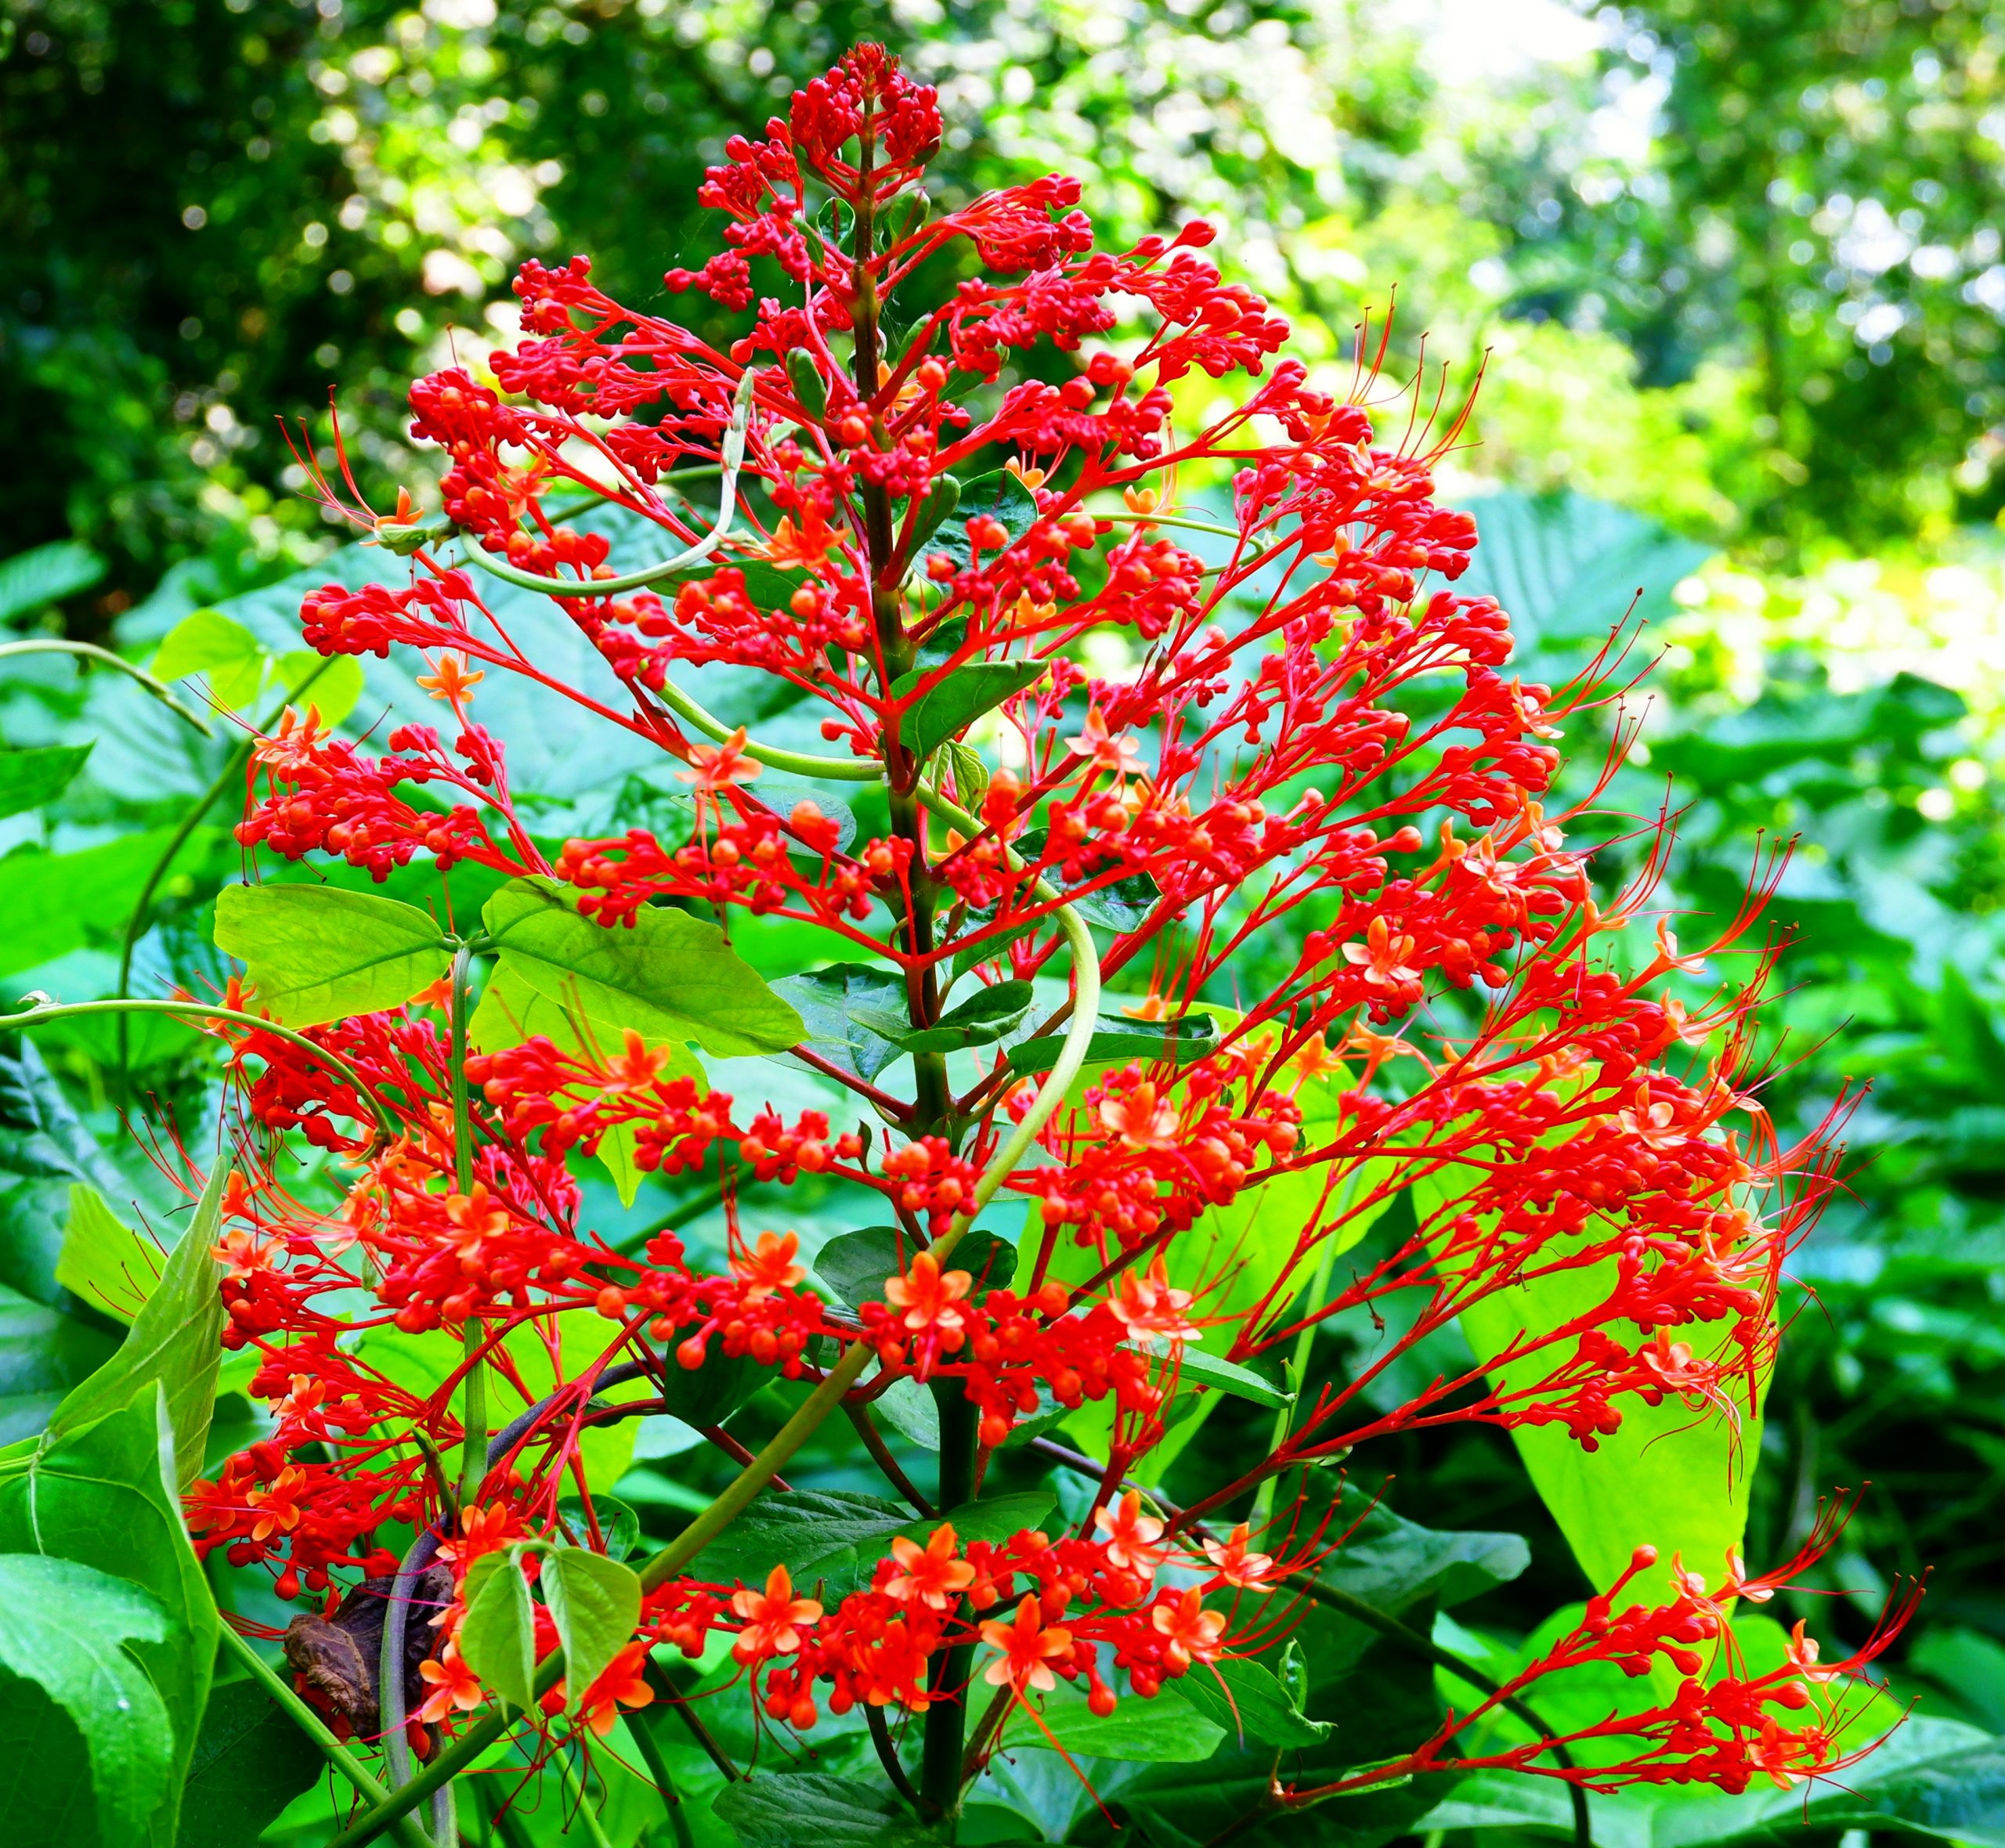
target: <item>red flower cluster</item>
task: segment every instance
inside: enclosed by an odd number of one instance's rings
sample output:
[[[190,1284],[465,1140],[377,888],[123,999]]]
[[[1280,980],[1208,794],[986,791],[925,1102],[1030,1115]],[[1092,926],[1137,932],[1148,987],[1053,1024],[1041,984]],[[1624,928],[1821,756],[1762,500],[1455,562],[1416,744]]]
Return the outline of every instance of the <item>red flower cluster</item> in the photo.
[[[1475,526],[1436,500],[1431,467],[1454,432],[1374,424],[1367,377],[1342,396],[1281,359],[1285,326],[1201,256],[1210,227],[1098,252],[1075,183],[1053,177],[933,215],[917,181],[941,132],[936,98],[864,46],[709,173],[700,197],[726,218],[722,253],[667,280],[751,316],[728,351],[601,291],[583,260],[522,270],[522,343],[414,387],[413,434],[443,453],[443,511],[467,561],[434,557],[441,530],[356,515],[411,565],[408,584],[314,592],[302,616],[323,653],[423,650],[455,732],[403,723],[378,759],[295,716],[258,746],[246,846],[388,871],[418,859],[542,875],[609,933],[667,904],[834,932],[898,1005],[796,1049],[848,1113],[739,1104],[638,1030],[569,1050],[541,1036],[459,1058],[463,987],[291,1036],[229,1027],[249,1117],[331,1152],[348,1189],[338,1215],[316,1218],[262,1178],[231,1201],[228,1343],[254,1348],[278,1428],[194,1496],[203,1542],[317,1591],[334,1565],[381,1568],[376,1529],[409,1520],[461,1579],[482,1552],[555,1532],[601,1401],[604,1379],[671,1381],[729,1356],[814,1386],[803,1419],[925,1380],[965,1422],[966,1499],[1022,1417],[1111,1401],[1114,1454],[1077,1532],[894,1542],[868,1585],[825,1609],[781,1567],[760,1586],[672,1572],[652,1586],[633,1642],[582,1697],[588,1728],[648,1697],[644,1651],[728,1632],[769,1716],[800,1728],[861,1703],[961,1727],[974,1676],[1007,1705],[1080,1681],[1096,1713],[1274,1638],[1281,1598],[1242,1627],[1243,1601],[1317,1565],[1322,1536],[1277,1561],[1202,1523],[1270,1481],[1386,1434],[1453,1421],[1561,1427],[1589,1450],[1639,1403],[1731,1418],[1759,1395],[1781,1262],[1829,1182],[1828,1149],[1776,1150],[1740,1069],[1761,974],[1689,1012],[1664,984],[1732,950],[1757,907],[1700,954],[1627,954],[1659,866],[1613,896],[1590,885],[1586,810],[1548,813],[1559,731],[1609,665],[1559,690],[1508,678],[1509,621],[1491,599],[1458,594]],[[1792,1776],[1833,1764],[1812,1644],[1787,1675],[1700,1683],[1697,1648],[1722,1640],[1719,1599],[1689,1582],[1672,1604],[1614,1609],[1612,1591],[1528,1677],[1591,1661],[1672,1662],[1689,1679],[1674,1704],[1608,1727],[1636,1756],[1595,1781]],[[575,1158],[618,1153],[641,1171],[865,1192],[900,1239],[898,1270],[854,1312],[811,1289],[795,1231],[768,1228],[708,1271],[670,1234],[622,1252],[587,1225]],[[1182,1511],[1151,1514],[1121,1478],[1159,1438],[1193,1339],[1223,1325],[1238,1364],[1404,1292],[1415,1302],[1371,1368],[1302,1402],[1277,1440]],[[540,847],[516,808],[501,745],[470,713],[485,672],[517,673],[663,749],[692,791],[684,825]],[[1393,1404],[1378,1389],[1392,1363],[1475,1305],[1571,1272],[1611,1280],[1592,1305]],[[512,644],[481,596],[490,574],[544,590],[613,670],[617,695],[568,688]],[[842,755],[782,751],[703,711],[677,673],[715,662],[765,673]],[[1013,1287],[984,1290],[952,1253],[984,1206],[1013,1194],[1039,1209]],[[489,1381],[520,1403],[461,1511],[439,1469]],[[457,1607],[428,1666],[424,1720],[452,1726],[486,1698],[457,1649]],[[551,504],[584,491],[658,534],[663,563],[641,569]],[[401,1386],[370,1360],[372,1340],[456,1335],[439,1377]],[[1172,429],[1172,387],[1190,371],[1247,381],[1229,411]],[[1484,1708],[1418,1750],[1413,1769],[1479,1762],[1552,1773],[1552,1742],[1459,1761],[1449,1745]],[[1401,1193],[1414,1213],[1318,1297],[1305,1289]],[[1272,1200],[1288,1201],[1255,1241],[1220,1235]],[[864,780],[880,806],[851,828],[840,793]],[[685,489],[722,475],[728,524]],[[1178,477],[1219,483],[1208,503],[1171,503]],[[937,256],[980,272],[942,291]]]

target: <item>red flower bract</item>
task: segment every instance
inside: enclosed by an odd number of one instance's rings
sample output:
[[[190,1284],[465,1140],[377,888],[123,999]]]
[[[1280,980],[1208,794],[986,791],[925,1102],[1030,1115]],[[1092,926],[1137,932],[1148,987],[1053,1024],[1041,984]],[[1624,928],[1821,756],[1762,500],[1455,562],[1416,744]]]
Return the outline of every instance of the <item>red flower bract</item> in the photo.
[[[443,452],[443,511],[467,561],[435,556],[446,530],[356,518],[410,561],[408,582],[310,595],[305,633],[326,654],[424,651],[458,735],[406,720],[377,759],[295,715],[258,748],[246,845],[391,870],[471,861],[569,907],[582,987],[461,920],[462,964],[501,956],[471,1023],[467,970],[397,1007],[312,1027],[308,1041],[229,1027],[250,1116],[328,1150],[344,1180],[338,1212],[309,1214],[264,1175],[232,1197],[228,1345],[255,1349],[276,1429],[194,1493],[197,1543],[320,1589],[330,1568],[382,1568],[378,1530],[409,1521],[461,1582],[484,1552],[602,1537],[559,1500],[591,1486],[589,1432],[677,1395],[682,1376],[744,1361],[799,1386],[782,1456],[704,1427],[757,1492],[839,1404],[882,1453],[870,1406],[913,1378],[941,1397],[946,1500],[970,1500],[1023,1419],[1103,1405],[1108,1446],[1089,1510],[1068,1530],[889,1543],[858,1590],[713,1583],[674,1549],[652,1567],[634,1644],[699,1653],[723,1630],[770,1720],[799,1728],[858,1703],[924,1714],[957,1772],[970,1691],[992,1703],[966,1765],[994,1750],[1006,1706],[1076,1682],[1097,1713],[1276,1641],[1299,1615],[1299,1578],[1339,1542],[1299,1507],[1249,1525],[1234,1505],[1377,1437],[1454,1422],[1558,1426],[1591,1451],[1639,1403],[1732,1420],[1758,1402],[1772,1353],[1776,1280],[1830,1174],[1822,1140],[1779,1151],[1741,1067],[1766,961],[1701,1005],[1664,984],[1735,947],[1757,904],[1699,953],[1630,954],[1661,857],[1625,890],[1594,886],[1590,810],[1548,808],[1566,718],[1605,693],[1608,658],[1559,689],[1512,678],[1507,615],[1456,590],[1476,529],[1435,499],[1430,467],[1455,431],[1371,414],[1368,369],[1339,394],[1277,354],[1287,327],[1201,255],[1208,226],[1100,252],[1074,182],[1053,177],[932,215],[918,181],[941,132],[935,97],[862,46],[709,173],[700,197],[725,217],[724,254],[667,280],[750,316],[728,351],[602,291],[583,261],[522,269],[522,344],[414,387],[413,435]],[[1701,1683],[1722,1608],[1697,1591],[1614,1608],[1639,1563],[1511,1688],[1591,1659],[1678,1669],[1674,1701],[1599,1729],[1635,1752],[1594,1780],[1794,1778],[1837,1765],[1830,1675],[1800,1637],[1787,1673]],[[1367,1377],[1319,1388],[1233,1477],[1153,1511],[1123,1480],[1160,1438],[1197,1341],[1245,1367],[1333,1316],[1407,1301]],[[511,791],[502,741],[471,716],[482,676],[518,675],[666,753],[688,792],[681,824],[541,845]],[[727,1092],[695,1054],[782,1053],[797,1030],[775,995],[759,1028],[667,981],[641,1012],[622,1013],[625,943],[721,956],[715,915],[742,946],[775,919],[808,928],[825,964],[792,985],[825,1109]],[[594,1155],[624,1171],[713,1175],[725,1203],[729,1250],[702,1262],[668,1233],[634,1251],[597,1234],[574,1169]],[[741,1233],[737,1188],[808,1178],[848,1201],[882,1243],[876,1276],[852,1302],[823,1289],[782,1209]],[[1491,1298],[1570,1275],[1595,1286],[1477,1366],[1398,1398],[1375,1383],[1392,1360]],[[511,641],[486,587],[543,591],[611,672],[571,688]],[[1454,1742],[1491,1702],[1415,1746],[1409,1770],[1479,1763],[1574,1777],[1549,1742],[1458,1760]],[[461,1726],[479,1684],[453,1647],[458,1608],[443,1625],[424,1717]],[[722,662],[768,677],[742,723],[698,704],[689,670]],[[975,1258],[974,1215],[1012,1193],[1032,1209],[1011,1271]],[[590,1731],[650,1691],[623,1652],[583,1697]],[[1180,379],[1242,380],[1230,408],[1171,421]],[[622,541],[562,511],[583,490],[620,515]],[[722,476],[728,523],[715,530],[684,482]],[[1410,1229],[1358,1241],[1401,1193]],[[434,1344],[428,1376],[385,1332]],[[757,715],[790,708],[783,749]]]

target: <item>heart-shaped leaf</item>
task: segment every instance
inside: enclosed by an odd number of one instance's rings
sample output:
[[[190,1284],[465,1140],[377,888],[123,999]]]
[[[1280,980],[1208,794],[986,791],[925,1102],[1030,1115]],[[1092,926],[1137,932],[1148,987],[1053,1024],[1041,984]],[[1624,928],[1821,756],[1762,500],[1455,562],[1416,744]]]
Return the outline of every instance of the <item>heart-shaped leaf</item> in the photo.
[[[438,925],[420,908],[395,900],[327,885],[226,886],[217,897],[215,936],[217,945],[244,962],[258,1003],[283,1023],[298,1028],[399,1006],[447,973],[452,957]]]

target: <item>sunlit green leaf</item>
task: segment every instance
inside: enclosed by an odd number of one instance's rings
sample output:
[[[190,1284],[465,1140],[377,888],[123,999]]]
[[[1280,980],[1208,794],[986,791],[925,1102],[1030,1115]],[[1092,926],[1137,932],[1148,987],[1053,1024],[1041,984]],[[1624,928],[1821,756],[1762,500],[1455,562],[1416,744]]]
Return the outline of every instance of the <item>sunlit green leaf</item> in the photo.
[[[163,1261],[159,1249],[120,1221],[94,1187],[76,1182],[70,1189],[70,1214],[56,1270],[56,1280],[78,1297],[128,1325],[154,1288]]]
[[[215,934],[218,946],[244,962],[256,1002],[282,1023],[298,1028],[399,1006],[446,975],[452,959],[438,925],[422,911],[399,901],[329,885],[229,885],[217,897]]]
[[[482,1681],[519,1711],[534,1709],[534,1617],[528,1585],[512,1552],[496,1552],[481,1556],[469,1571],[465,1590],[467,1608],[458,1641],[463,1658]]]
[[[88,743],[79,745],[56,745],[20,749],[0,749],[0,819],[36,808],[59,795],[81,772],[93,748]]]
[[[567,1687],[575,1704],[631,1637],[639,1620],[642,1593],[638,1574],[621,1561],[580,1548],[567,1547],[544,1555],[539,1582],[565,1651]]]

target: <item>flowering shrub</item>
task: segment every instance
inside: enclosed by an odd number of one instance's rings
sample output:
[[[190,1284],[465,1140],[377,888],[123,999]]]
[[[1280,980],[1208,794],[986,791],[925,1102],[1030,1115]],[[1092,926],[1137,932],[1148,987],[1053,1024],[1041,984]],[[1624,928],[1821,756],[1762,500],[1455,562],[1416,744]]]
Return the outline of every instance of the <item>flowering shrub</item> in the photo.
[[[603,292],[583,259],[521,272],[522,344],[413,388],[414,432],[443,453],[442,517],[345,509],[409,569],[305,598],[304,634],[323,655],[421,653],[439,724],[400,717],[378,746],[334,738],[309,708],[258,742],[243,843],[292,860],[480,874],[478,918],[312,882],[229,888],[217,933],[246,972],[205,1018],[230,1045],[241,1166],[214,1204],[226,1331],[274,1427],[190,1491],[198,1549],[272,1574],[297,1690],[331,1732],[382,1752],[343,1845],[413,1824],[450,1839],[451,1781],[512,1728],[535,1765],[634,1748],[690,1839],[654,1718],[670,1709],[732,1782],[715,1808],[749,1842],[819,1839],[827,1806],[941,1838],[1021,1749],[1119,1763],[1171,1708],[1209,1718],[1216,1826],[1108,1790],[1154,1840],[1286,1832],[1295,1814],[1353,1793],[1425,1792],[1369,1825],[1386,1839],[1478,1767],[1609,1792],[1629,1784],[1793,1785],[1848,1763],[1844,1691],[1890,1633],[1830,1664],[1800,1624],[1772,1666],[1737,1651],[1730,1612],[1800,1577],[1833,1531],[1774,1573],[1640,1548],[1548,1648],[1378,1754],[1317,1702],[1313,1613],[1437,1653],[1338,1582],[1367,1509],[1336,1468],[1369,1441],[1461,1422],[1554,1434],[1588,1456],[1646,1409],[1736,1430],[1759,1413],[1781,1265],[1829,1183],[1829,1147],[1776,1148],[1743,1067],[1765,962],[1701,1003],[1689,977],[1750,930],[1759,905],[1696,953],[1646,920],[1651,886],[1595,887],[1591,813],[1545,810],[1566,715],[1606,696],[1606,659],[1556,691],[1512,679],[1508,615],[1457,590],[1476,526],[1435,500],[1430,468],[1456,435],[1385,404],[1368,366],[1342,395],[1313,387],[1259,298],[1219,279],[1203,223],[1108,254],[1058,176],[933,215],[920,182],[940,132],[934,96],[862,45],[711,171],[699,197],[724,218],[723,252],[666,280],[743,314],[728,352]],[[555,841],[511,793],[508,745],[478,717],[483,681],[518,675],[674,760],[672,821]],[[662,1549],[630,1564],[594,1442],[645,1414],[676,1416],[739,1469]],[[594,1168],[713,1181],[731,1225],[721,1267],[666,1228],[625,1243],[594,1228],[582,1182]],[[493,585],[548,597],[598,659],[569,681],[513,637]],[[1164,1466],[1222,1402],[1253,1431],[1236,1471],[1168,1500]],[[1357,1374],[1299,1391],[1314,1331],[1361,1312],[1385,1338]],[[879,1500],[786,1486],[840,1431],[883,1471]],[[1543,1694],[1597,1664],[1636,1683],[1627,1706],[1548,1727]],[[809,1186],[856,1225],[811,1254],[763,1191]],[[852,1777],[761,1795],[797,1752],[867,1734]],[[340,1178],[337,1211],[302,1204],[274,1153],[292,1135]],[[1477,1359],[1437,1376],[1399,1365],[1459,1322]],[[764,1742],[749,1782],[715,1736],[732,1702]],[[773,1428],[755,1453],[728,1422],[757,1394]],[[938,1452],[929,1493],[883,1422]],[[1035,1472],[1053,1464],[1078,1486],[1060,1507]]]

